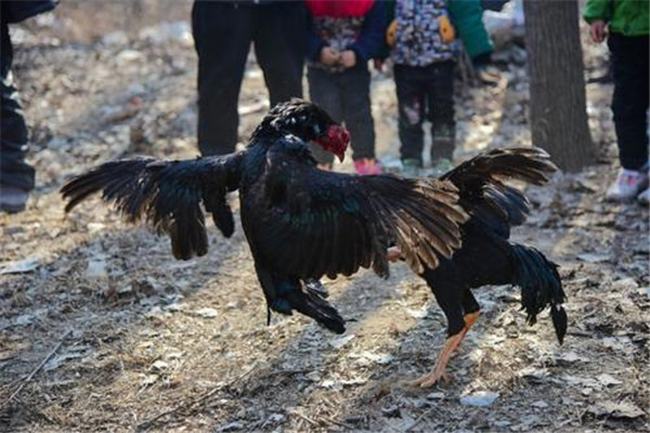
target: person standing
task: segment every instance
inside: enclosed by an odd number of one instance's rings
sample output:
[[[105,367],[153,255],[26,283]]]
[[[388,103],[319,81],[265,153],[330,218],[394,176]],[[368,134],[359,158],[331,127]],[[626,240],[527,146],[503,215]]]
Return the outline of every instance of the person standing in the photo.
[[[400,151],[404,175],[417,176],[422,165],[422,154],[424,143],[423,122],[428,119],[432,124],[431,158],[435,174],[442,174],[452,167],[451,161],[455,147],[455,130],[453,88],[454,84],[454,70],[459,49],[455,35],[459,34],[466,51],[476,65],[488,62],[492,51],[492,44],[482,22],[482,8],[479,0],[396,0],[394,9],[395,18],[389,27],[387,34],[388,43],[392,47],[391,56],[394,62],[394,73],[399,112],[398,129],[401,144]]]
[[[380,174],[382,169],[375,159],[375,136],[370,99],[370,73],[368,69],[368,61],[381,55],[384,49],[385,32],[387,25],[385,2],[370,0],[307,0],[306,4],[311,15],[311,23],[308,38],[309,42],[307,75],[311,100],[327,111],[335,121],[344,123],[350,131],[355,171],[359,174]],[[318,146],[312,146],[312,152],[322,168],[331,169],[334,156],[324,151]]]
[[[262,70],[269,93],[271,106],[294,97],[302,97],[302,76],[306,45],[304,35],[307,28],[307,13],[303,1],[243,0],[215,1],[195,0],[192,11],[192,27],[198,59],[198,146],[203,156],[229,153],[235,150],[239,120],[237,110],[239,94],[251,43],[253,43],[257,60]]]
[[[617,140],[621,168],[616,179],[607,192],[607,199],[613,201],[629,201],[637,197],[640,202],[647,204],[650,199],[648,164],[648,132],[647,111],[649,107],[649,21],[650,17],[648,0],[588,0],[583,15],[585,19],[590,25],[590,33],[594,42],[601,43],[606,39],[611,54],[610,58],[614,82],[614,91],[611,106]]]
[[[11,69],[13,58],[13,48],[9,32],[8,24],[20,22],[35,15],[52,10],[56,5],[57,1],[7,1],[3,0],[0,4],[0,24],[1,28],[0,67],[2,76],[1,91],[0,144],[0,212],[14,213],[24,211],[30,192],[34,187],[35,170],[24,160],[28,150],[28,132],[17,90],[14,84]]]

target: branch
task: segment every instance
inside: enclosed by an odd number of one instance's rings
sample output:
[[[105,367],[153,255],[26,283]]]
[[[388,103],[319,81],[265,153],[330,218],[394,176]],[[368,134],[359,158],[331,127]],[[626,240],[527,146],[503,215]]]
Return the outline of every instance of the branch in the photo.
[[[23,381],[17,388],[9,397],[0,407],[5,407],[9,405],[16,397],[22,390],[33,378],[55,354],[61,346],[66,338],[72,331],[68,329],[57,344],[38,365]]]

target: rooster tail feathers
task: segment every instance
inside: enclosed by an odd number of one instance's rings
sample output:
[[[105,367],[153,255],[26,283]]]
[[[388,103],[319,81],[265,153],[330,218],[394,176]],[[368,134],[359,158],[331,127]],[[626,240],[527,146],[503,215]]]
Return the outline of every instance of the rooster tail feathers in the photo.
[[[345,331],[345,322],[336,309],[323,298],[323,295],[326,291],[317,280],[310,280],[305,283],[285,281],[275,281],[271,290],[265,290],[269,287],[264,285],[269,283],[273,280],[265,279],[265,274],[257,272],[266,294],[269,311],[267,322],[270,318],[270,310],[287,315],[292,315],[293,309],[314,319],[321,325],[333,332],[340,334]]]
[[[526,310],[528,324],[536,324],[536,317],[546,306],[550,305],[551,317],[558,341],[562,344],[567,328],[567,315],[562,305],[565,300],[565,295],[556,264],[548,260],[541,252],[534,248],[521,245],[512,244],[512,254],[514,269],[514,283],[520,286],[521,290],[522,307]]]
[[[567,330],[567,325],[568,319],[565,309],[560,305],[552,305],[550,310],[552,321],[559,344],[562,344]]]

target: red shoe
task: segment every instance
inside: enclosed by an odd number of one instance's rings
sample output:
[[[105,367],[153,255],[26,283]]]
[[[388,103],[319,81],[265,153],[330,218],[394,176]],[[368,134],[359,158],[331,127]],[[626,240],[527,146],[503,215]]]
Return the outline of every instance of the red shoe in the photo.
[[[381,166],[375,159],[367,158],[356,160],[354,162],[355,172],[360,175],[376,175],[381,174],[383,170]]]

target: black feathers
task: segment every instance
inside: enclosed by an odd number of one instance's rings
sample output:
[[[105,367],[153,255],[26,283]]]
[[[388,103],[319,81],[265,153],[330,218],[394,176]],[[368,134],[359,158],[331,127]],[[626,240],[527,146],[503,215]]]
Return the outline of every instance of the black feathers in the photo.
[[[144,218],[158,233],[167,233],[170,237],[174,256],[179,259],[185,259],[206,254],[208,245],[203,212],[200,205],[203,200],[207,211],[212,212],[215,223],[227,237],[231,235],[234,227],[232,215],[225,201],[225,195],[231,184],[236,183],[237,171],[233,166],[238,166],[241,155],[233,155],[229,157],[215,157],[184,161],[160,161],[149,158],[109,162],[71,180],[61,190],[63,197],[69,200],[65,208],[67,212],[93,193],[102,192],[103,201],[115,203],[116,208],[131,223]]]
[[[509,237],[510,227],[522,224],[529,212],[528,200],[519,190],[504,183],[510,180],[520,181],[536,185],[543,185],[557,169],[546,152],[538,148],[512,148],[510,149],[497,149],[483,153],[461,164],[441,177],[452,182],[459,190],[460,204],[470,215],[488,229],[505,238]]]
[[[508,242],[510,228],[524,222],[530,210],[526,197],[516,188],[505,183],[510,180],[520,181],[538,185],[544,184],[556,169],[546,152],[536,148],[495,149],[464,162],[440,178],[453,183],[458,190],[459,204],[470,217],[465,223],[461,224],[462,245],[449,260],[444,260],[438,269],[424,271],[423,276],[432,289],[451,326],[457,331],[464,326],[463,314],[475,312],[478,307],[472,300],[471,289],[493,284],[513,284],[521,287],[522,305],[526,311],[528,324],[535,324],[538,313],[550,306],[551,316],[558,340],[562,343],[567,327],[567,316],[562,306],[565,296],[556,265],[550,261],[537,249]]]
[[[359,176],[319,171],[306,142],[321,139],[333,125],[340,129],[323,110],[308,102],[293,100],[274,107],[256,130],[247,148],[236,154],[182,161],[159,161],[149,158],[109,162],[71,180],[62,189],[67,211],[97,191],[132,223],[144,218],[156,231],[170,235],[174,257],[181,259],[206,254],[208,246],[204,210],[212,214],[213,221],[225,236],[230,236],[234,229],[233,215],[226,199],[227,192],[239,189],[242,222],[254,259],[257,273],[270,309],[286,314],[296,310],[313,318],[335,332],[343,332],[343,320],[318,292],[301,284],[301,280],[355,273],[360,267],[372,268],[381,276],[389,275],[385,248],[396,243],[400,247],[409,265],[419,273],[426,267],[435,268],[443,258],[449,258],[460,245],[460,225],[468,216],[458,204],[458,191],[451,182],[432,179],[422,180],[406,180],[391,176]]]
[[[372,176],[358,176],[322,171],[303,163],[300,158],[287,151],[281,139],[268,154],[268,169],[264,176],[263,195],[245,197],[246,207],[251,209],[251,215],[246,217],[259,223],[251,227],[250,237],[265,251],[274,251],[267,258],[269,265],[301,278],[319,278],[324,275],[334,277],[339,274],[351,275],[361,267],[372,268],[381,276],[387,276],[386,248],[394,243],[400,247],[408,264],[419,274],[425,267],[436,268],[441,257],[449,258],[460,245],[458,224],[466,220],[467,216],[457,204],[458,196],[456,188],[449,182],[432,179],[408,180],[388,175]],[[253,200],[260,200],[264,204],[253,205]]]
[[[522,305],[527,314],[527,322],[531,325],[536,323],[536,317],[546,306],[551,306],[551,315],[558,340],[562,344],[567,325],[567,317],[562,305],[565,300],[565,296],[556,264],[548,260],[541,252],[534,248],[516,244],[512,244],[511,251],[514,270],[514,277],[512,283],[521,287]]]

